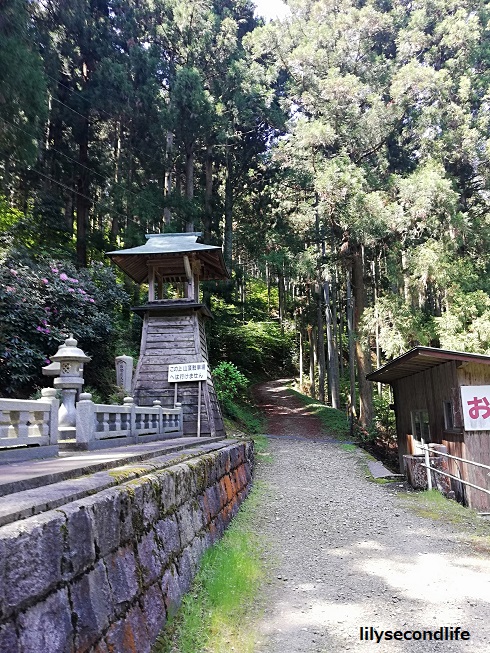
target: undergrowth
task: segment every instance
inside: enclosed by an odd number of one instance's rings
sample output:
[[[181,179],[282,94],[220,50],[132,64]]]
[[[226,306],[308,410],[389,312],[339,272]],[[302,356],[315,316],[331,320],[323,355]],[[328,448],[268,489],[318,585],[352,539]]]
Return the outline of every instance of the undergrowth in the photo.
[[[309,397],[292,389],[288,389],[288,392],[301,400],[303,404],[307,407],[310,414],[317,416],[320,420],[328,435],[332,435],[339,439],[350,439],[349,420],[343,411],[325,405],[315,399]]]
[[[232,650],[238,653],[253,653],[256,635],[252,626],[252,618],[256,616],[250,608],[255,604],[259,588],[266,572],[264,557],[264,540],[253,530],[252,521],[255,510],[265,491],[265,485],[256,482],[251,493],[221,540],[205,553],[191,590],[184,598],[180,609],[161,634],[152,653],[228,653]]]
[[[449,523],[455,526],[458,531],[478,550],[490,554],[490,522],[479,516],[476,510],[466,507],[455,501],[448,499],[437,490],[433,489],[429,491],[413,492],[398,495],[404,502],[408,506],[419,516]]]

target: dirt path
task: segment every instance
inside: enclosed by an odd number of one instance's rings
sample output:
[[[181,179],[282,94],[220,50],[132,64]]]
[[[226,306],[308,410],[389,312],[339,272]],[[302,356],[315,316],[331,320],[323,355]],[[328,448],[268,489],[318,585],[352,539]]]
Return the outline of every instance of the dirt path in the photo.
[[[396,493],[398,488],[377,485],[366,478],[362,451],[348,452],[327,438],[321,439],[321,428],[314,418],[298,415],[295,404],[281,383],[275,382],[258,388],[262,403],[266,408],[271,435],[288,437],[271,439],[272,462],[258,462],[256,479],[267,484],[268,491],[256,518],[256,527],[271,539],[275,568],[272,584],[265,588],[265,614],[259,625],[260,642],[256,653],[340,653],[344,651],[365,651],[414,653],[438,651],[490,653],[490,559],[475,552],[452,527],[418,517],[406,508]],[[470,641],[360,641],[360,627],[372,627],[378,631],[437,631],[442,625],[470,631]]]

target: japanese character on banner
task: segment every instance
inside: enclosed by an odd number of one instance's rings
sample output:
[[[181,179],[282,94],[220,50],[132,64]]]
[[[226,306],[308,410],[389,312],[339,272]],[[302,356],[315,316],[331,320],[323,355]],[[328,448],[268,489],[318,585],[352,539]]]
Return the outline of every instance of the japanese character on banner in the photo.
[[[484,419],[490,418],[490,403],[487,397],[483,397],[479,398],[476,395],[471,401],[467,401],[468,406],[472,406],[471,407],[468,412],[470,417],[473,419],[477,419],[481,417]]]

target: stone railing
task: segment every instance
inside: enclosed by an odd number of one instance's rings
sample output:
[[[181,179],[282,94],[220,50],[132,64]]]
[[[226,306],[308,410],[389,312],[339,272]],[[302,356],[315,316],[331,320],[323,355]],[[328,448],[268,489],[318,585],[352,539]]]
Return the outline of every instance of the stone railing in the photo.
[[[125,398],[123,406],[96,404],[91,400],[91,395],[83,392],[77,405],[76,434],[76,442],[77,448],[94,448],[162,439],[166,437],[180,437],[183,433],[182,409],[179,403],[175,408],[162,407],[160,401],[154,401],[152,407],[135,405],[132,397]]]
[[[35,400],[0,399],[0,453],[5,452],[11,460],[49,456],[58,454],[58,418],[59,402],[56,398],[56,391],[50,387],[42,390],[42,399]]]
[[[56,397],[56,390],[52,388],[42,389],[42,399],[36,400],[0,399],[0,462],[55,456],[60,449],[94,449],[183,436],[182,408],[180,404],[173,408],[162,407],[160,401],[154,401],[151,407],[137,406],[131,397],[125,398],[123,406],[95,404],[90,394],[82,393],[75,408],[76,416],[76,428],[66,430],[58,424],[58,414],[60,403]]]

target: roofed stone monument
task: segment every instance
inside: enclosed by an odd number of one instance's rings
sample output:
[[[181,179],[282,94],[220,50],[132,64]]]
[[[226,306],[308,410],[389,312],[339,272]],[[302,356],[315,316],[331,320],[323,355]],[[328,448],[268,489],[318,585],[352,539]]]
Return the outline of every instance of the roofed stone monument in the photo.
[[[138,405],[150,405],[157,400],[164,406],[173,407],[177,402],[183,404],[183,435],[224,436],[224,426],[209,367],[204,321],[212,315],[199,298],[199,284],[201,280],[222,279],[229,277],[220,247],[199,243],[200,232],[149,234],[144,245],[107,254],[135,282],[148,284],[148,303],[131,309],[143,318],[143,325],[140,354],[133,382],[133,395]]]

